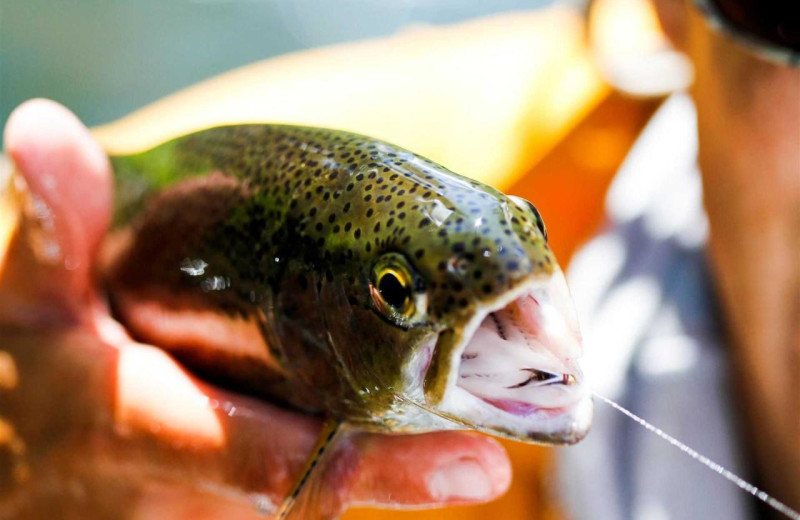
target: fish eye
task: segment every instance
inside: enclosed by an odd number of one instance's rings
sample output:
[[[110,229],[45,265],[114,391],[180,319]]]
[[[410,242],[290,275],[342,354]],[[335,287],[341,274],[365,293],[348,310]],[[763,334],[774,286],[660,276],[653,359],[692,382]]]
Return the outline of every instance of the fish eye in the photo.
[[[373,267],[370,283],[370,292],[374,303],[379,312],[391,321],[403,326],[410,326],[421,317],[425,310],[425,295],[421,288],[418,277],[405,257],[397,253],[388,253],[380,258]]]
[[[377,289],[382,300],[396,311],[406,315],[413,311],[412,306],[410,284],[403,273],[390,268],[388,268],[378,274]]]

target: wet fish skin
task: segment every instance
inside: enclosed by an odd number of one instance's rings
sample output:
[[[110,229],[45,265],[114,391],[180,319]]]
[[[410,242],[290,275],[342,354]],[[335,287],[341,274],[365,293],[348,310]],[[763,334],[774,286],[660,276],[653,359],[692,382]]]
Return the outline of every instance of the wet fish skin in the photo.
[[[120,236],[128,232],[129,242],[115,253],[105,281],[121,320],[137,303],[157,301],[168,294],[172,307],[214,313],[226,318],[256,321],[272,361],[266,365],[245,357],[229,358],[225,353],[178,348],[174,352],[202,373],[306,411],[319,411],[375,431],[423,431],[434,426],[420,421],[399,396],[408,391],[411,360],[423,349],[436,344],[422,384],[429,404],[440,398],[452,367],[450,354],[474,311],[534,277],[548,278],[557,268],[537,210],[401,148],[371,138],[335,130],[279,125],[239,125],[213,128],[184,136],[137,155],[111,157],[116,179],[115,229]],[[374,266],[393,254],[410,267],[415,299],[425,307],[408,320],[391,319],[376,307]],[[133,333],[147,339],[148,330],[134,328]]]

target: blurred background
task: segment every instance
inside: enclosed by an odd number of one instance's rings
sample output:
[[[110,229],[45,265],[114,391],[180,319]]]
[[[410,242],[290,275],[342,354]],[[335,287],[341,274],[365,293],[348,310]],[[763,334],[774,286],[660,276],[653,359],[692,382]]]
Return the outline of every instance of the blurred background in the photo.
[[[498,12],[536,8],[551,4],[551,0],[342,0],[17,0],[3,0],[0,4],[0,121],[5,121],[13,108],[26,99],[39,96],[51,98],[65,104],[90,126],[110,121],[161,97],[209,77],[242,65],[297,50],[388,35],[414,24],[447,24]]]

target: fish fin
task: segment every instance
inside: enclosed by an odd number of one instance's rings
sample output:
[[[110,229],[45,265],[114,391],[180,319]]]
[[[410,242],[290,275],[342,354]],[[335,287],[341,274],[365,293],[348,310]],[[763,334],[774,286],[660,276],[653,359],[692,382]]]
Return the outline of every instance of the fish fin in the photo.
[[[325,461],[326,455],[332,451],[333,446],[345,429],[342,420],[329,418],[324,423],[316,444],[308,458],[302,472],[276,512],[275,516],[277,520],[315,520],[319,518],[333,518],[336,513],[323,511],[325,505],[316,503],[317,499],[312,480],[321,478],[323,471],[321,467]]]

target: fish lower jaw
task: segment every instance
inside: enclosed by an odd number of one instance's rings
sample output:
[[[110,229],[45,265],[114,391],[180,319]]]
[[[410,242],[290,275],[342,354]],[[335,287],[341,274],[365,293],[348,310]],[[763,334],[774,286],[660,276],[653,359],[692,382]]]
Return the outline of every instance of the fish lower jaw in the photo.
[[[539,414],[545,414],[551,416],[556,416],[564,413],[569,409],[565,407],[548,408],[539,406],[526,402],[507,399],[493,399],[483,398],[483,401],[494,407],[504,411],[512,415],[519,417],[524,417],[533,416]]]
[[[520,401],[485,399],[474,395],[459,387],[452,387],[447,393],[438,409],[444,416],[457,417],[463,425],[479,431],[523,442],[552,445],[560,445],[573,444],[583,439],[591,427],[593,415],[593,402],[589,391],[584,392],[573,402],[557,407],[546,407]]]
[[[533,281],[475,316],[463,339],[454,364],[456,368],[441,403],[447,414],[455,415],[478,429],[525,441],[562,444],[575,442],[584,436],[590,427],[592,418],[591,394],[578,363],[582,347],[566,284],[559,272],[550,279]]]

